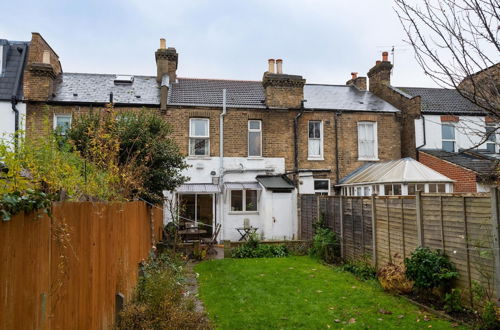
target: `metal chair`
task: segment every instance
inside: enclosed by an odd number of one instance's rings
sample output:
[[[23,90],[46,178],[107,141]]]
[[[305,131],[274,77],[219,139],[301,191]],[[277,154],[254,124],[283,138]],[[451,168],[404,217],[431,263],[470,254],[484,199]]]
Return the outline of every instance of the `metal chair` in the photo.
[[[216,225],[215,229],[211,238],[204,238],[203,237],[202,242],[207,245],[207,253],[210,254],[217,254],[217,252],[214,247],[217,242],[217,237],[219,233],[221,228],[221,224],[220,223]]]

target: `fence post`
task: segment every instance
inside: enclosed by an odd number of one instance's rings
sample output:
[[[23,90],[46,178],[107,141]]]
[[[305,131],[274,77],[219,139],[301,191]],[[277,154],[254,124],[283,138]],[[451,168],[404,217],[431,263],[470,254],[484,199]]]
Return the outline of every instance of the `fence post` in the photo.
[[[497,306],[500,306],[500,214],[499,195],[497,187],[491,189],[490,193],[491,195],[491,214],[493,234],[493,244],[495,272],[495,281],[494,285],[495,289]]]
[[[364,228],[364,222],[365,224],[364,217],[364,197],[363,197],[359,200],[361,200],[361,238],[362,252],[362,256],[366,255],[365,254],[365,247]]]
[[[341,258],[344,259],[344,255],[345,251],[343,250],[345,249],[344,244],[344,225],[343,220],[344,216],[343,211],[343,197],[341,194],[340,199],[340,208],[339,212],[340,218],[340,231],[341,249]]]
[[[422,193],[419,189],[416,193],[416,214],[417,234],[417,240],[419,248],[424,246],[424,238],[423,223],[422,206],[421,193]]]
[[[466,198],[464,195],[462,198],[463,207],[464,227],[465,245],[466,257],[467,271],[468,281],[470,306],[473,308],[473,303],[472,282],[471,271],[470,262],[469,243],[468,224],[467,217]]]
[[[390,228],[390,215],[389,202],[388,204],[389,199],[387,197],[386,200],[386,205],[387,223],[387,232],[388,250],[388,257],[390,263],[392,263],[391,241]]]
[[[371,199],[371,215],[372,221],[371,225],[372,231],[372,259],[373,265],[376,269],[377,267],[377,245],[376,224],[376,199],[375,201],[376,194],[372,194]]]

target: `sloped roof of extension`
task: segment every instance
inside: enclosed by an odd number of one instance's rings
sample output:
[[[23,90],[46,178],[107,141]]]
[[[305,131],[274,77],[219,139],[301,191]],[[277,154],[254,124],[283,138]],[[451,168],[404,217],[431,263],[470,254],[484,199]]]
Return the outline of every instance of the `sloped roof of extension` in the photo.
[[[460,114],[481,115],[485,115],[485,112],[479,107],[460,95],[455,89],[433,88],[409,87],[395,87],[393,88],[405,95],[412,97],[421,96],[422,104],[422,112],[429,114]]]
[[[340,185],[380,184],[389,183],[404,183],[437,182],[452,182],[454,181],[445,176],[417,161],[409,157],[407,158],[377,163],[367,163],[340,180]]]
[[[18,99],[22,99],[22,78],[24,63],[21,62],[24,59],[23,52],[26,53],[29,42],[17,41],[9,41],[4,39],[0,39],[0,49],[2,50],[0,53],[0,61],[1,65],[0,70],[0,100],[11,100],[12,96],[16,96]]]
[[[54,95],[50,101],[55,102],[82,103],[105,103],[109,102],[111,91],[113,95],[113,101],[118,104],[137,104],[160,105],[160,89],[155,76],[135,76],[131,84],[114,84],[116,75],[109,74],[64,73],[55,81]],[[168,99],[168,105],[187,106],[199,106],[222,107],[222,90],[227,89],[227,107],[255,109],[265,108],[265,92],[261,81],[227,80],[211,79],[178,78],[176,83],[170,84]],[[354,86],[306,84],[304,88],[305,108],[319,110],[367,111],[398,112],[399,110],[368,91],[360,91]]]
[[[494,181],[498,180],[498,168],[500,161],[498,154],[490,153],[485,151],[473,150],[455,153],[439,150],[429,150],[421,149],[420,151],[448,162],[473,171],[480,177],[480,181]]]

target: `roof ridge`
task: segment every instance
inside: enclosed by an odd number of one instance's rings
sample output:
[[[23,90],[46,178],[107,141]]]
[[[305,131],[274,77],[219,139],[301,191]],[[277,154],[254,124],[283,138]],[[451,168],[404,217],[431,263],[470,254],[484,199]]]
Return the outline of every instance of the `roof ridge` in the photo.
[[[183,77],[179,77],[176,79],[194,80],[208,80],[223,81],[242,82],[262,82],[259,80],[246,80],[232,79],[214,78],[201,78]]]
[[[76,72],[63,72],[63,75],[67,74],[78,75],[86,75],[105,76],[116,76],[120,75],[129,76],[139,77],[156,78],[156,76],[150,75],[136,75],[132,74],[116,73],[96,73]]]

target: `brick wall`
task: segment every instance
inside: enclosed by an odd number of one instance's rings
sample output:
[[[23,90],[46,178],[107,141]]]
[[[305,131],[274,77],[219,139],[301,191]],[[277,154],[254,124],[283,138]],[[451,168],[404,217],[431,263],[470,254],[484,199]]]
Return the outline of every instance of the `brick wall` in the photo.
[[[420,151],[419,154],[419,161],[425,165],[446,176],[455,181],[454,186],[454,192],[460,193],[465,192],[477,192],[476,177],[476,173],[470,170],[454,164],[433,156],[424,152]]]

